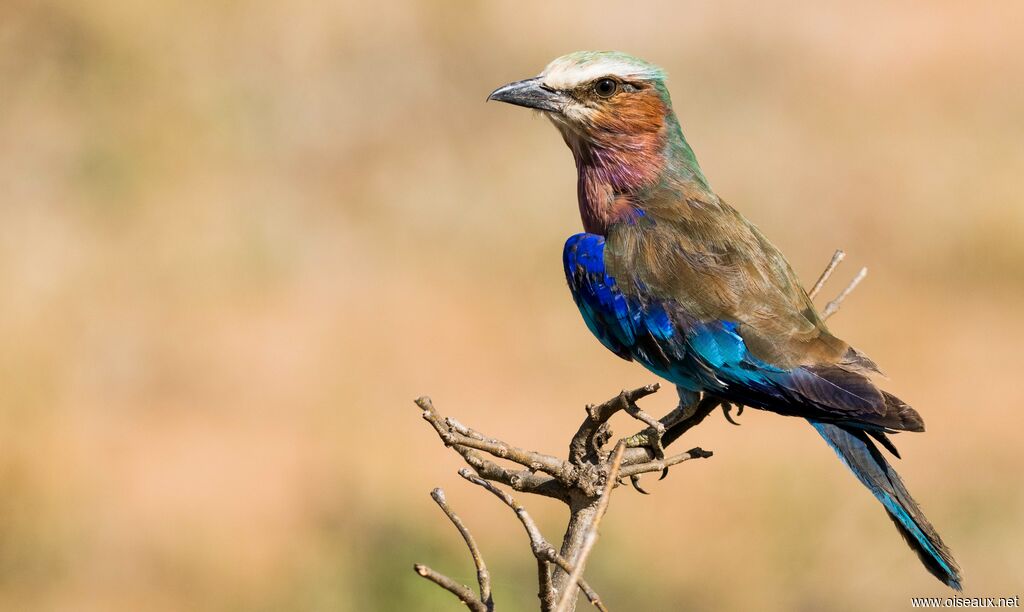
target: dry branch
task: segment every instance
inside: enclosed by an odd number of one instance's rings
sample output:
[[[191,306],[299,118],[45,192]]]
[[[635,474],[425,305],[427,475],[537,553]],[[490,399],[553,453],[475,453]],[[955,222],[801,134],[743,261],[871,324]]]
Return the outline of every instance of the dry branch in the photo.
[[[586,417],[570,443],[569,461],[523,449],[486,435],[438,412],[429,398],[419,398],[416,403],[441,440],[461,455],[471,469],[463,468],[459,473],[469,481],[488,490],[511,508],[526,530],[538,568],[538,595],[542,612],[554,611],[557,601],[564,611],[573,609],[579,589],[598,610],[607,610],[599,596],[582,576],[583,567],[611,495],[620,478],[661,471],[690,459],[711,457],[711,453],[698,448],[666,458],[660,456],[659,449],[639,446],[627,448],[624,440],[620,440],[613,454],[603,450],[612,437],[607,422],[621,410],[640,421],[646,427],[629,439],[652,433],[658,437],[660,447],[669,444],[702,419],[719,404],[710,398],[695,405],[682,420],[665,418],[656,420],[638,407],[636,401],[656,392],[660,387],[656,384],[622,392],[604,403],[586,407]],[[486,567],[474,539],[465,525],[447,504],[442,491],[436,488],[432,496],[463,536],[478,571],[480,598],[464,586],[424,566],[417,565],[417,572],[450,591],[472,609],[493,609]],[[560,499],[570,507],[570,519],[561,550],[557,551],[541,533],[524,506],[492,482],[505,484],[518,491]],[[509,469],[493,460],[509,461],[525,469]]]

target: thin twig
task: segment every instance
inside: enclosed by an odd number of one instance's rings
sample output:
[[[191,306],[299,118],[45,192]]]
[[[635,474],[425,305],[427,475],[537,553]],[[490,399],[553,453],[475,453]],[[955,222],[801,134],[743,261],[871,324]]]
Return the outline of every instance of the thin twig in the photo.
[[[665,425],[644,411],[632,400],[626,399],[626,406],[624,409],[629,415],[645,424],[659,435],[664,433],[665,429]]]
[[[538,597],[540,601],[540,608],[541,612],[551,612],[555,601],[556,593],[553,583],[552,570],[550,563],[538,557],[537,560],[538,582]]]
[[[669,467],[693,459],[712,457],[712,453],[699,448],[694,448],[689,451],[672,456],[662,460],[656,460],[622,467],[619,473],[619,477],[623,478],[646,473],[662,471]]]
[[[862,267],[858,274],[853,278],[849,284],[835,299],[828,303],[822,313],[822,320],[827,319],[839,310],[840,305],[847,297],[867,275],[867,267]]]
[[[817,281],[808,294],[809,298],[813,299],[820,291],[838,265],[845,258],[845,253],[841,250],[836,250],[828,264]]]
[[[620,410],[625,409],[627,402],[635,402],[656,392],[660,389],[660,383],[655,383],[630,390],[624,390],[612,398],[596,406],[588,406],[587,410],[590,420],[594,422],[604,422],[611,418],[614,414]]]
[[[422,564],[414,564],[414,569],[417,574],[427,579],[450,592],[454,595],[473,612],[488,612],[488,608],[476,595],[468,586],[459,583],[444,574],[441,574]]]
[[[618,479],[625,447],[625,443],[621,440],[616,446],[611,460],[611,464],[603,492],[597,504],[597,509],[593,519],[587,530],[581,549],[575,559],[575,563],[565,588],[562,592],[554,612],[567,612],[575,598],[575,589],[582,575],[588,557],[597,539],[597,531],[601,520],[607,510],[612,490]]]
[[[464,447],[454,446],[453,448],[462,455],[464,459],[482,478],[511,486],[514,490],[522,492],[541,495],[567,502],[569,497],[568,491],[564,485],[551,476],[534,474],[528,470],[516,471],[509,470],[485,458],[480,452]]]
[[[486,564],[475,539],[461,519],[448,504],[444,491],[440,488],[436,488],[431,491],[431,497],[447,516],[462,536],[469,550],[477,571],[480,599],[489,610],[493,609],[493,599],[491,591],[491,580]]]

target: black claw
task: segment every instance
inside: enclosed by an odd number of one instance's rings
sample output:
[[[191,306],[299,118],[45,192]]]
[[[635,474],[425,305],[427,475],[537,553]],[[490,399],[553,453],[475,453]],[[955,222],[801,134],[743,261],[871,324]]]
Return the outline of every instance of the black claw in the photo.
[[[640,480],[639,474],[630,476],[631,483],[635,490],[640,493],[646,495],[650,494],[642,488],[639,484]]]
[[[659,481],[664,479],[668,476],[669,472],[669,468],[665,467],[662,471],[661,475],[658,480],[660,480]]]
[[[725,418],[730,424],[738,426],[741,425],[733,419],[731,415],[732,404],[727,402],[722,402],[722,408],[723,414]],[[742,407],[738,410],[737,415],[741,414]]]

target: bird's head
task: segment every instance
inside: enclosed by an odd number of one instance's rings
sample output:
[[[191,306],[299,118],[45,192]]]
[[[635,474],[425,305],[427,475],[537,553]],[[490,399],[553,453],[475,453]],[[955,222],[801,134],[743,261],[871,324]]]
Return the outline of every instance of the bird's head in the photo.
[[[707,184],[674,114],[662,70],[647,62],[620,52],[576,52],[555,59],[536,77],[507,84],[493,91],[488,99],[539,110],[553,122],[572,151],[577,165],[579,202],[585,230],[601,234],[612,223],[633,218],[660,198],[652,197],[654,190],[666,195],[682,193],[691,188],[706,188]]]
[[[590,145],[606,149],[660,148],[664,146],[672,110],[662,71],[654,65],[621,52],[576,52],[555,59],[536,77],[507,84],[495,90],[487,99],[540,110],[557,126],[571,147]]]

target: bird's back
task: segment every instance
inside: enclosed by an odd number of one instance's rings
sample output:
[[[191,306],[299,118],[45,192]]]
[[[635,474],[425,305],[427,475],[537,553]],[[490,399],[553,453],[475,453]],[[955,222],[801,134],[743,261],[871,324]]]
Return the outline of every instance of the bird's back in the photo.
[[[786,369],[802,365],[843,363],[852,355],[849,345],[830,333],[783,254],[750,222],[711,192],[692,186],[684,190],[672,189],[660,194],[650,194],[643,200],[642,213],[634,222],[617,224],[609,228],[605,258],[608,271],[618,282],[623,294],[674,301],[685,316],[696,321],[732,321],[754,357]],[[874,366],[865,358],[860,365],[869,370]]]

